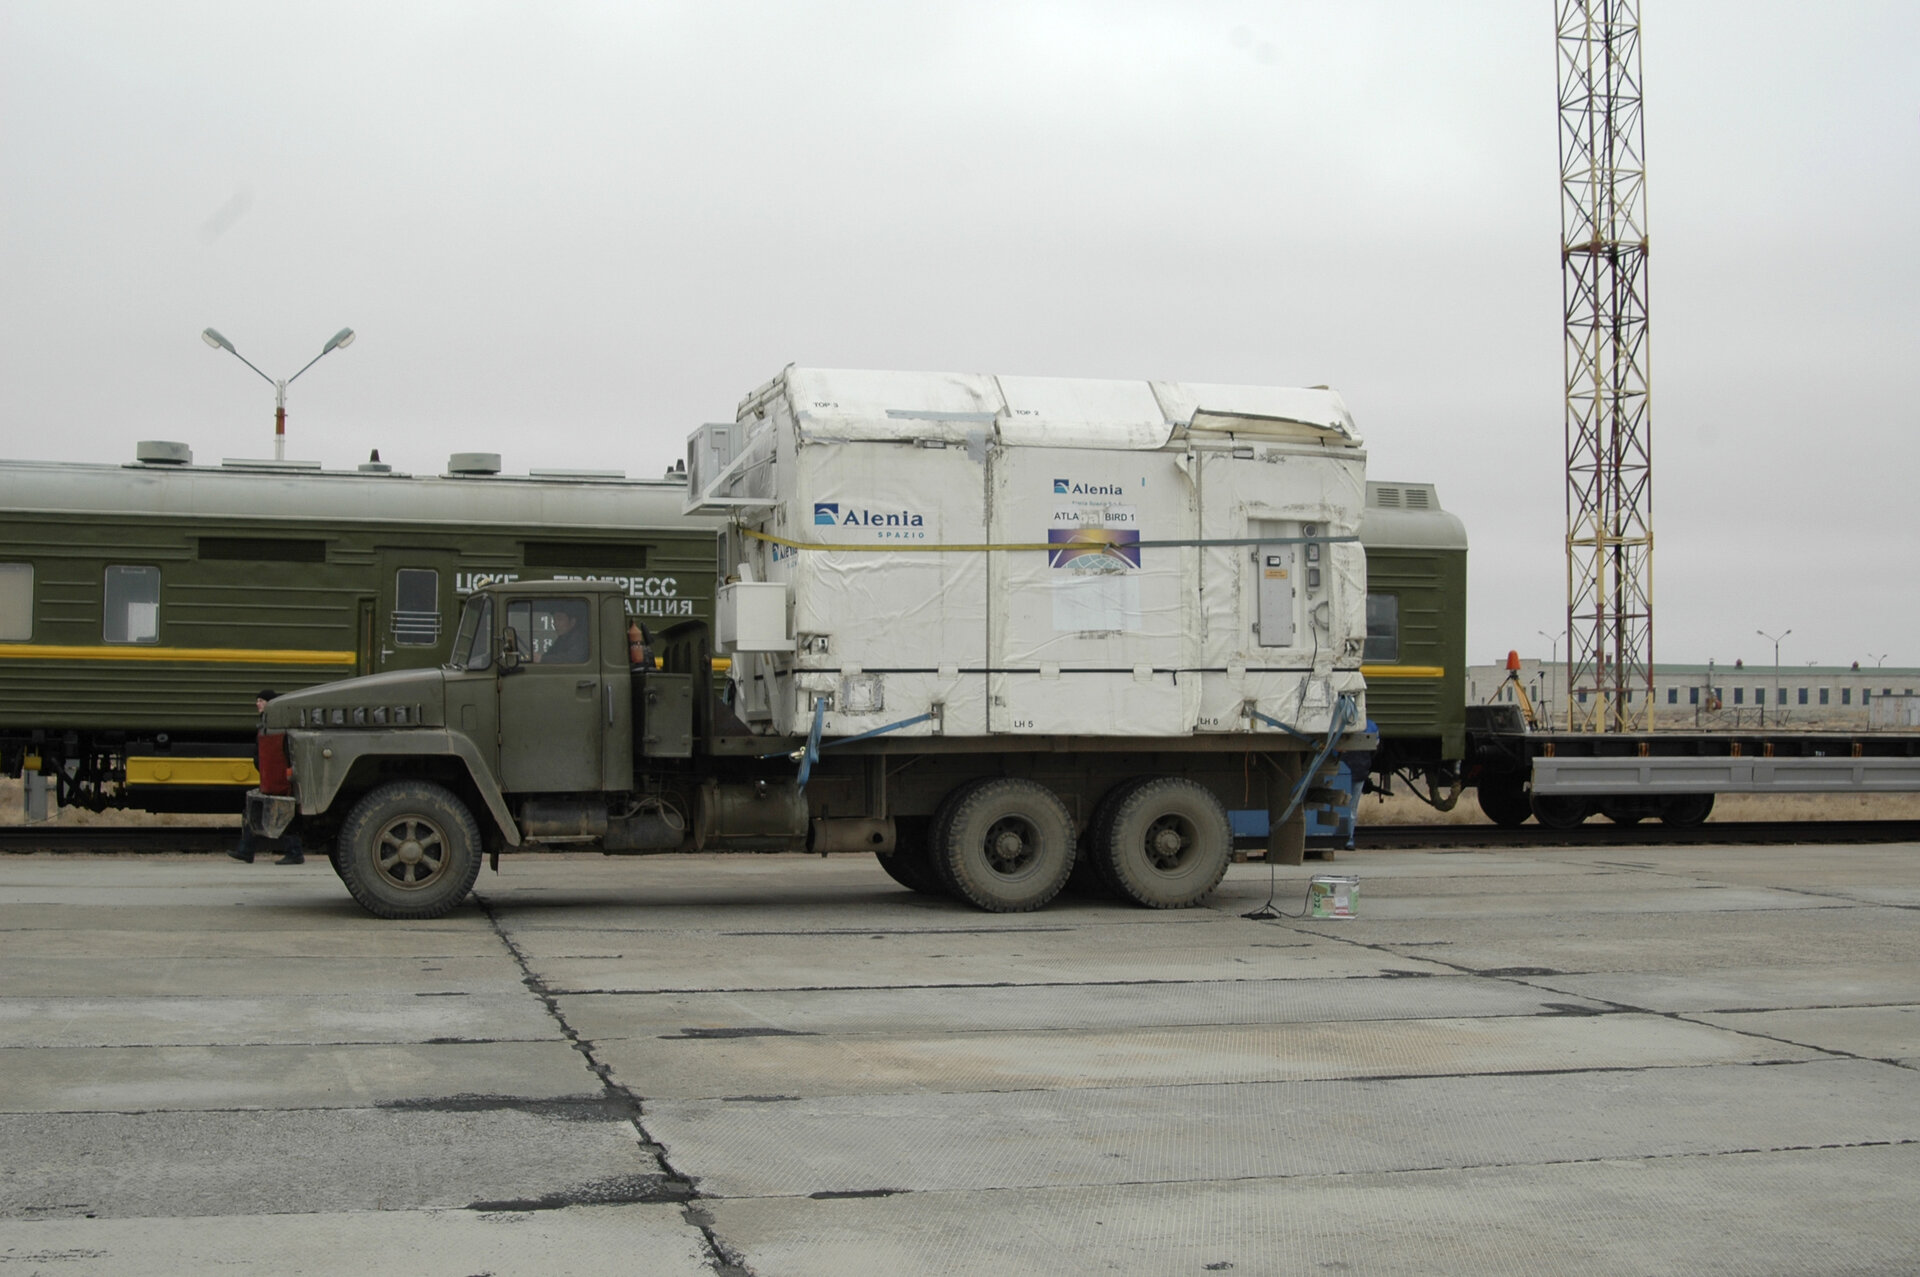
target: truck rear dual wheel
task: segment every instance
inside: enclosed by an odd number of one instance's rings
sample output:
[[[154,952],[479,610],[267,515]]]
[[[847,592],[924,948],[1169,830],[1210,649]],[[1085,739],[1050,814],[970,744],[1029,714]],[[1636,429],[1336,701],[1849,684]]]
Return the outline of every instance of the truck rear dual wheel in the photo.
[[[933,821],[931,858],[944,887],[957,897],[991,912],[1022,912],[1043,908],[1062,890],[1071,872],[1075,853],[1075,832],[1071,815],[1056,794],[1037,782],[1021,778],[996,778],[972,782],[950,794]]]
[[[884,871],[896,882],[918,893],[934,895],[944,894],[945,890],[929,854],[928,842],[930,817],[899,817],[895,819],[896,834],[895,849],[890,853],[876,853],[876,857]]]
[[[1110,892],[1150,908],[1183,908],[1197,903],[1220,883],[1231,860],[1233,830],[1224,806],[1207,788],[1185,778],[1163,777],[1134,781],[1115,790],[1097,807],[1091,843],[1095,869]]]
[[[429,919],[444,916],[460,904],[471,891],[481,866],[480,835],[471,813],[455,794],[440,785],[417,781],[397,781],[372,789],[356,803],[340,830],[335,845],[334,862],[340,877],[356,900],[371,913],[387,919]]]

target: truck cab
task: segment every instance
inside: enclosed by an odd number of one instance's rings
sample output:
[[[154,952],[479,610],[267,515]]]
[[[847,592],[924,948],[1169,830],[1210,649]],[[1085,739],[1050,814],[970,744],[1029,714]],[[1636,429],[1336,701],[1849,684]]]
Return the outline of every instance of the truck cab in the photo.
[[[483,853],[529,842],[597,842],[611,851],[675,850],[694,836],[693,793],[678,775],[693,754],[694,663],[707,668],[703,625],[668,649],[685,669],[633,665],[623,593],[616,583],[530,582],[487,585],[468,599],[446,667],[346,680],[283,696],[269,705],[261,742],[262,782],[248,798],[248,824],[261,833],[277,835],[298,820],[313,838],[331,842],[333,865],[362,904],[386,917],[422,917],[444,912],[470,889]],[[781,823],[804,838],[804,815]]]

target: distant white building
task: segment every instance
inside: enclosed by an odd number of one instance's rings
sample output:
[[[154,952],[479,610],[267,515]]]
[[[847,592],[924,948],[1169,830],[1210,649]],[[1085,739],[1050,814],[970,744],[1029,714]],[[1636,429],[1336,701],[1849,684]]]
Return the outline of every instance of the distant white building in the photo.
[[[1782,665],[1776,674],[1772,664],[1747,666],[1738,661],[1731,664],[1656,664],[1654,672],[1654,722],[1659,728],[1751,729],[1763,726],[1812,730],[1920,730],[1920,669],[1901,667]],[[1545,726],[1566,727],[1565,666],[1523,658],[1517,674]],[[1468,666],[1468,704],[1515,700],[1504,663]]]

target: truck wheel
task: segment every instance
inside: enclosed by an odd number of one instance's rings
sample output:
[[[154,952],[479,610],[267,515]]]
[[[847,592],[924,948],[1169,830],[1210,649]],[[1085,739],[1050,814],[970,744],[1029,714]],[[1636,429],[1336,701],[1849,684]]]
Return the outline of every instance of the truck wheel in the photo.
[[[1589,799],[1579,797],[1549,796],[1535,794],[1531,800],[1532,811],[1537,821],[1544,827],[1559,830],[1570,830],[1583,824],[1593,810]]]
[[[340,877],[356,900],[373,915],[390,919],[430,919],[446,915],[464,900],[476,880],[481,864],[479,833],[471,813],[455,795],[438,784],[400,780],[377,787],[359,800],[338,833],[335,855]]]
[[[895,819],[896,843],[893,853],[876,853],[876,857],[884,871],[897,883],[919,893],[933,895],[945,894],[929,854],[928,841],[929,817],[900,817]]]
[[[1665,800],[1660,811],[1660,818],[1663,824],[1674,827],[1689,828],[1703,825],[1714,807],[1714,795],[1710,793],[1700,794],[1676,795]]]
[[[1095,900],[1115,900],[1120,898],[1109,888],[1098,867],[1099,851],[1107,839],[1113,813],[1122,799],[1145,778],[1133,778],[1112,786],[1099,800],[1081,833],[1075,862],[1067,887],[1068,891]]]
[[[1476,788],[1476,796],[1482,812],[1498,826],[1504,828],[1519,828],[1533,813],[1523,779],[1503,779],[1483,781]]]
[[[1220,801],[1204,787],[1187,779],[1167,777],[1137,782],[1116,800],[1095,850],[1095,864],[1111,892],[1151,908],[1182,908],[1197,902],[1220,883],[1231,860],[1232,834],[1230,819]]]
[[[1070,813],[1054,793],[1036,782],[1021,778],[997,778],[968,785],[949,797],[934,854],[942,879],[958,897],[992,912],[1024,912],[1044,907],[1063,889],[1074,861],[1075,833]]]

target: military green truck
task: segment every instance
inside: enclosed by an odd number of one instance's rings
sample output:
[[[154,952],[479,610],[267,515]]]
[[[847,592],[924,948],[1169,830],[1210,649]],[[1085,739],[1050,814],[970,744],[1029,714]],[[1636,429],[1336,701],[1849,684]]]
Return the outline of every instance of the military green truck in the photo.
[[[719,522],[712,630],[700,616],[663,630],[653,652],[631,651],[617,587],[562,581],[488,585],[469,598],[445,669],[353,679],[285,696],[269,706],[248,823],[263,834],[301,824],[364,907],[385,917],[437,917],[466,897],[484,857],[527,846],[596,846],[614,855],[680,851],[871,851],[900,884],[1003,912],[1044,907],[1070,879],[1150,907],[1190,906],[1221,881],[1233,848],[1228,807],[1268,809],[1269,857],[1299,862],[1305,835],[1299,809],[1336,749],[1371,750],[1365,724],[1366,563],[1359,535],[1366,455],[1342,399],[1329,389],[788,368],[740,402],[734,422],[705,424],[689,436],[683,513]]]
[[[1299,864],[1304,823],[1287,809],[1309,754],[1211,747],[1189,739],[1073,738],[956,739],[888,734],[832,740],[752,734],[717,691],[708,625],[697,620],[655,634],[650,654],[633,650],[618,584],[544,581],[486,585],[468,599],[447,666],[359,677],[284,695],[269,705],[260,735],[261,787],[248,794],[247,824],[266,837],[295,830],[320,847],[359,904],[383,919],[442,917],[469,895],[485,857],[539,848],[641,854],[695,851],[873,852],[893,879],[918,892],[950,894],[990,911],[1042,908],[1077,871],[1084,884],[1154,908],[1191,905],[1217,885],[1230,859],[1232,836],[1225,805],[1264,805],[1284,820],[1272,854]]]

